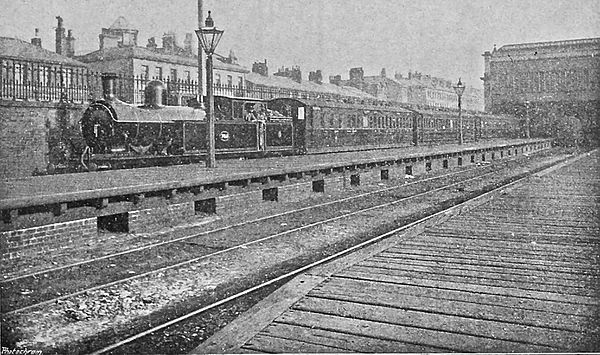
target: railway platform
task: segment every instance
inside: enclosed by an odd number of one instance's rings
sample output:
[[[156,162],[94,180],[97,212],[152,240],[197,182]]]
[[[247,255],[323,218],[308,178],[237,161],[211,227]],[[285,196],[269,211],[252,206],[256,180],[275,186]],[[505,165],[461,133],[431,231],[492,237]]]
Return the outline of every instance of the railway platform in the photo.
[[[341,190],[354,185],[366,184],[388,179],[403,178],[407,175],[418,175],[437,170],[483,163],[530,154],[550,148],[552,140],[536,139],[488,141],[457,145],[424,146],[389,149],[243,160],[219,160],[216,168],[209,169],[198,164],[30,177],[0,181],[0,245],[3,259],[11,259],[40,253],[53,248],[66,246],[97,234],[100,229],[130,233],[143,233],[159,229],[163,226],[181,224],[199,214],[229,213],[246,209],[250,204],[259,209],[262,202],[299,200],[315,194]]]
[[[598,256],[600,245],[600,152],[595,152],[536,174],[525,181],[499,191],[441,223],[427,227],[422,233],[404,233],[308,272],[294,279],[204,342],[192,353],[270,353],[411,352],[596,352],[600,350],[600,260]]]
[[[211,169],[195,164],[133,169],[112,170],[86,173],[63,174],[13,179],[0,181],[0,209],[4,210],[28,207],[41,204],[48,204],[122,194],[137,193],[161,189],[182,187],[190,185],[214,184],[228,181],[246,179],[324,169],[330,169],[348,165],[356,165],[402,159],[415,159],[422,160],[429,157],[443,156],[460,153],[482,152],[509,147],[521,148],[528,145],[546,143],[547,140],[533,139],[523,140],[500,140],[458,145],[448,145],[409,147],[395,149],[358,151],[312,155],[275,157],[262,159],[234,160],[219,160],[216,168]]]

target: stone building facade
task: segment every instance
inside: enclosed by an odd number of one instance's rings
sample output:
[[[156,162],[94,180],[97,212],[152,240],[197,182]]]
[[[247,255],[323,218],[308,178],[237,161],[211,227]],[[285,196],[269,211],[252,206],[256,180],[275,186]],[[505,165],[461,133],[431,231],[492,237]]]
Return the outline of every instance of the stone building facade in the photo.
[[[146,46],[142,47],[137,45],[137,30],[131,29],[126,20],[120,16],[109,29],[102,29],[99,50],[77,57],[77,59],[87,64],[92,71],[101,72],[113,72],[125,77],[136,78],[133,82],[127,84],[130,88],[122,99],[128,102],[135,103],[143,103],[143,94],[145,86],[150,80],[160,80],[166,82],[169,86],[169,92],[173,94],[168,104],[180,105],[196,96],[197,90],[198,66],[198,59],[192,48],[193,40],[192,34],[187,34],[182,46],[178,46],[175,34],[171,33],[165,33],[162,38],[162,47],[158,46],[155,38],[150,38]],[[214,54],[214,83],[218,86],[245,88],[245,74],[250,73],[248,69],[238,64],[234,53],[230,52],[229,56]]]
[[[485,69],[483,77],[484,87],[485,108],[487,112],[516,114],[531,122],[531,129],[542,135],[554,135],[558,125],[581,125],[581,138],[587,141],[598,141],[598,114],[600,106],[600,38],[506,45],[483,54]]]
[[[392,77],[388,77],[384,68],[378,76],[365,76],[363,68],[350,68],[348,80],[341,80],[341,76],[330,77],[330,82],[354,87],[370,94],[381,100],[387,100],[429,108],[435,108],[456,109],[458,100],[451,81],[416,72],[409,72],[406,76],[397,73]],[[478,111],[483,111],[483,93],[478,89],[468,86],[462,97],[462,107],[467,110]]]

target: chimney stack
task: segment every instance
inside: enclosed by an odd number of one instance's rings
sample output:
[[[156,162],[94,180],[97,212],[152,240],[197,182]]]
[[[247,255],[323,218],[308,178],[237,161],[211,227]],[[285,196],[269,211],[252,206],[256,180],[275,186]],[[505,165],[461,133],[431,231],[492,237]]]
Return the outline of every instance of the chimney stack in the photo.
[[[39,38],[39,28],[35,28],[35,35],[31,40],[31,42],[32,44],[41,48],[42,46],[41,38]]]
[[[186,54],[191,56],[193,52],[193,37],[192,33],[186,33],[184,43],[184,50]]]
[[[254,62],[252,68],[252,72],[255,73],[259,74],[263,76],[268,76],[268,70],[267,61],[265,58],[264,62]]]
[[[68,34],[66,38],[66,56],[69,57],[74,57],[75,53],[75,47],[74,49],[75,43],[75,39],[72,35],[72,30],[68,29]]]
[[[317,70],[313,72],[309,72],[309,81],[312,82],[319,84],[321,84],[323,83],[322,72],[321,70]]]
[[[162,39],[162,45],[164,53],[168,53],[172,54],[174,52],[175,48],[175,41],[176,43],[175,34],[173,33],[164,33]]]
[[[58,16],[56,18],[58,22],[58,24],[55,33],[55,51],[57,54],[64,55],[65,53],[65,29],[63,26],[63,21],[62,17]]]
[[[339,86],[341,83],[341,75],[337,75],[333,76],[329,76],[329,80],[330,84],[333,84]]]

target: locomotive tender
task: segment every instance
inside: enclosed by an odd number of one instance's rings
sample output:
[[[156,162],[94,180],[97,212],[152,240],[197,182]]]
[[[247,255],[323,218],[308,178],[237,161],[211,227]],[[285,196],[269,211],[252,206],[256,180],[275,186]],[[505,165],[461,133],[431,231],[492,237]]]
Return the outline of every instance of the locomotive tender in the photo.
[[[416,111],[387,102],[307,100],[290,98],[279,98],[268,100],[215,96],[215,144],[217,157],[256,157],[403,147],[424,144],[456,143],[458,135],[458,121],[455,112],[427,110]],[[205,160],[207,149],[207,133],[206,112],[202,109],[189,107],[161,106],[163,85],[160,81],[150,82],[145,91],[146,103],[141,107],[119,101],[114,95],[115,75],[105,74],[103,78],[104,99],[91,102],[80,122],[85,147],[75,155],[78,159],[70,161],[81,170],[110,169],[200,162]],[[518,122],[515,118],[486,115],[465,114],[463,120],[464,142],[495,138],[513,138],[518,136]]]

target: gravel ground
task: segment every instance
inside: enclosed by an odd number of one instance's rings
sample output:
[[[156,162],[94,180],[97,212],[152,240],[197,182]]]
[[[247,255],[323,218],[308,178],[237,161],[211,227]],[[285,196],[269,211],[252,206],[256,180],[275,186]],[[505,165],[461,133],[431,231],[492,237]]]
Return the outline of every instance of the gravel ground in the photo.
[[[146,327],[177,314],[186,313],[187,308],[196,307],[233,292],[247,285],[254,284],[286,269],[291,268],[362,240],[372,234],[406,222],[451,200],[459,199],[489,183],[470,183],[461,188],[438,193],[436,198],[416,198],[410,202],[380,210],[368,212],[345,220],[319,226],[306,231],[288,234],[280,238],[256,244],[179,268],[104,289],[90,292],[30,311],[16,314],[8,319],[3,319],[3,325],[17,331],[12,335],[19,340],[15,345],[19,347],[44,350],[44,353],[76,353],[85,352],[97,346],[92,339],[113,339]],[[511,174],[518,174],[523,169],[512,169]],[[544,160],[556,160],[564,156],[555,156]]]

